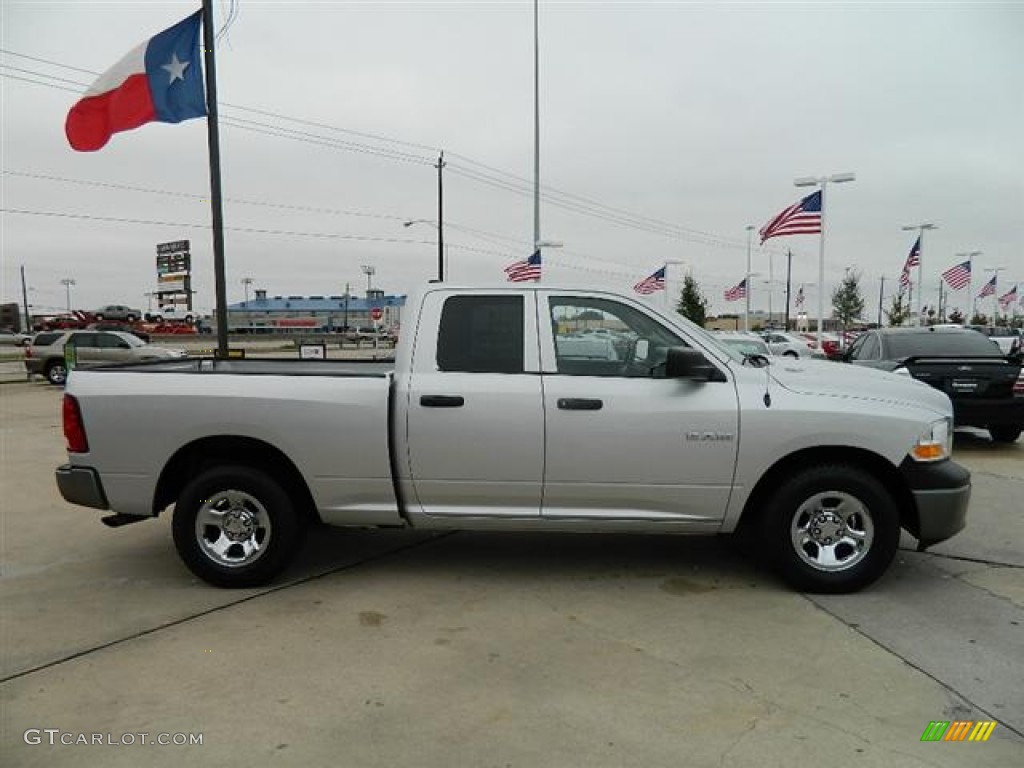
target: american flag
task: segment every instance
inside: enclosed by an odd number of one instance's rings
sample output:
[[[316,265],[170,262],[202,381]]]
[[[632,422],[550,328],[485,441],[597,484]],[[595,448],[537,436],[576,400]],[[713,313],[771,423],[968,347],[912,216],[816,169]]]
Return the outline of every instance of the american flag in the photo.
[[[819,190],[804,198],[797,203],[785,209],[759,231],[762,245],[769,238],[794,234],[812,234],[821,232],[821,191]]]
[[[747,292],[746,279],[744,279],[734,287],[727,289],[724,293],[724,297],[726,301],[735,301],[746,297]]]
[[[991,280],[986,283],[978,294],[977,298],[982,298],[994,295],[996,291],[997,276],[995,274]]]
[[[527,259],[513,263],[504,269],[508,281],[514,282],[539,281],[541,277],[541,252],[538,250]]]
[[[919,266],[921,262],[920,255],[920,235],[909,253],[899,280],[901,287],[907,287],[911,282],[911,268],[915,266]]]
[[[955,265],[942,273],[942,279],[945,280],[952,290],[960,290],[969,284],[971,277],[971,262],[969,258],[968,260]]]
[[[796,296],[795,302],[795,306],[798,311],[802,309],[804,305],[804,289],[803,285],[801,285]]]
[[[652,274],[635,284],[633,288],[638,294],[648,295],[660,290],[666,290],[666,267],[663,266]]]
[[[1012,289],[998,298],[998,302],[1005,312],[1017,299],[1017,284]]]

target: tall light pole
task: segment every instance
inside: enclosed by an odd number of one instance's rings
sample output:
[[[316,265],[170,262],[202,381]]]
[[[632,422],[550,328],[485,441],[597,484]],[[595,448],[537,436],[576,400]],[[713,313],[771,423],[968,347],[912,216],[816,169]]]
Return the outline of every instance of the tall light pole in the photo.
[[[751,287],[750,281],[751,273],[751,247],[752,233],[755,227],[748,224],[745,228],[747,232],[747,246],[745,280],[745,302],[744,325],[744,331],[749,333],[750,329],[749,323]]]
[[[412,219],[403,222],[403,226],[407,228],[419,223],[428,224],[434,227],[438,232],[438,245],[439,249],[438,260],[438,280],[443,282],[445,273],[448,269],[448,245],[443,243],[442,227],[439,222],[428,219]]]
[[[372,289],[372,277],[375,273],[375,267],[370,265],[362,265],[361,270],[367,277],[367,297],[369,298],[370,293]]]
[[[243,285],[244,289],[244,302],[247,310],[248,309],[249,297],[249,289],[250,285],[254,282],[253,278],[249,277],[245,277],[240,281]]]
[[[849,172],[816,177],[801,177],[794,180],[794,185],[798,187],[820,186],[821,194],[821,226],[819,246],[818,295],[817,343],[819,352],[823,350],[824,297],[825,292],[824,269],[826,226],[826,191],[828,183],[842,183],[855,181],[855,173]]]
[[[976,251],[956,253],[956,258],[966,257],[968,262],[968,280],[967,285],[968,293],[968,297],[970,301],[969,308],[970,315],[967,318],[967,324],[972,324],[975,311],[975,301],[973,291],[973,258],[982,254],[981,250],[974,250]]]
[[[61,278],[60,283],[66,287],[66,300],[67,312],[71,313],[71,287],[76,285],[76,281],[71,278]]]
[[[930,223],[920,223],[922,224],[907,225],[902,227],[903,231],[919,230],[918,247],[918,293],[917,308],[918,326],[923,325],[922,309],[923,289],[923,254],[924,250],[923,235],[923,231],[936,229],[937,225]]]

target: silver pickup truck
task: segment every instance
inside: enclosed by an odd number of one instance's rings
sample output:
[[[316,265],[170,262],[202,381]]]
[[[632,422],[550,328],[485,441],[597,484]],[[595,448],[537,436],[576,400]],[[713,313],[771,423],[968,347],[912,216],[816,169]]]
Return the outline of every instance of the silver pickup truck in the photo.
[[[925,548],[963,529],[970,492],[970,473],[951,460],[952,410],[947,395],[913,379],[829,362],[739,355],[690,322],[650,304],[604,291],[536,287],[462,288],[432,284],[408,307],[394,365],[310,360],[186,360],[73,371],[67,385],[62,411],[70,461],[55,472],[61,494],[72,503],[114,512],[103,520],[112,527],[153,517],[172,505],[175,547],[191,571],[212,584],[231,587],[266,583],[292,560],[310,523],[365,527],[709,534],[743,532],[793,586],[808,591],[849,592],[870,584],[887,569],[903,527]]]

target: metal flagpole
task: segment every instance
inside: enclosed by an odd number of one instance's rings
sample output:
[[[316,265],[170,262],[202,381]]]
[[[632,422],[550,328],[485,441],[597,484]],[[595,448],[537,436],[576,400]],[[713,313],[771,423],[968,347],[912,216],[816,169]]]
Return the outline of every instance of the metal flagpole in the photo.
[[[917,241],[918,251],[918,282],[917,321],[918,326],[924,325],[924,321],[922,315],[923,285],[923,254],[924,250],[923,235],[925,230],[937,229],[937,225],[930,223],[920,223],[922,224],[909,225],[901,227],[904,231],[919,230],[919,237]]]
[[[745,227],[748,235],[747,242],[747,258],[745,278],[745,303],[744,326],[744,331],[749,332],[750,297],[751,293],[750,277],[751,269],[751,239],[754,228],[751,224]]]
[[[444,260],[443,215],[443,169],[445,165],[443,158],[443,152],[441,150],[436,167],[438,172],[438,276],[438,280],[443,282],[445,278]]]
[[[534,245],[535,251],[539,251],[541,238],[540,231],[540,188],[539,179],[540,171],[539,148],[539,17],[538,0],[534,0],[534,105],[535,109],[534,122],[534,139],[535,143],[534,162]]]
[[[215,60],[215,39],[213,23],[213,0],[202,0],[206,90],[208,117],[208,139],[211,191],[212,227],[213,240],[217,334],[217,358],[228,358],[228,328],[226,298],[222,200]]]

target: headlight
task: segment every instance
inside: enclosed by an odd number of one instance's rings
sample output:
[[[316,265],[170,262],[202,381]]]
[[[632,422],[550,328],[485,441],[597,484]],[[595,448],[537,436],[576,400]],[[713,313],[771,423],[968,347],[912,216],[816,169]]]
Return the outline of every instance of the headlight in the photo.
[[[934,462],[949,458],[952,450],[952,419],[944,418],[931,424],[928,430],[920,436],[910,451],[910,457],[919,462]]]

